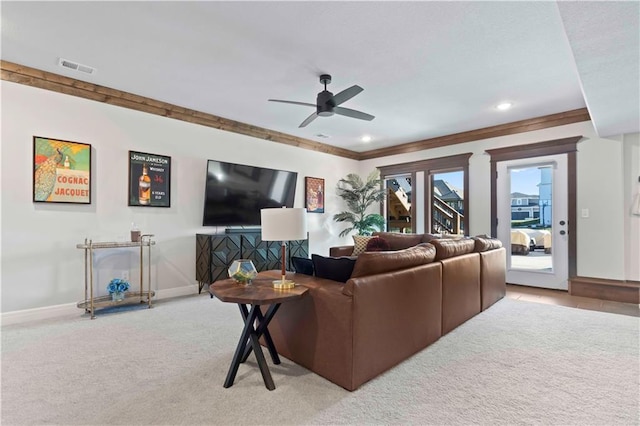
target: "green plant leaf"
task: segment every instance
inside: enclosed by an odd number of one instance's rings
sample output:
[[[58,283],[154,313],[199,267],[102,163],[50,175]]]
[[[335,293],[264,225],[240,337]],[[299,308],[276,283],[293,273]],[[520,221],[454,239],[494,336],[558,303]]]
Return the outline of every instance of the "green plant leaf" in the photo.
[[[339,235],[342,237],[348,234],[354,230],[360,235],[369,235],[374,231],[384,229],[385,224],[385,220],[383,216],[379,214],[366,214],[366,212],[371,206],[384,200],[387,192],[382,187],[379,172],[376,168],[364,180],[357,174],[351,173],[338,181],[337,188],[337,193],[345,202],[349,211],[341,212],[333,216],[336,222],[346,222],[351,224],[352,226],[343,230]]]

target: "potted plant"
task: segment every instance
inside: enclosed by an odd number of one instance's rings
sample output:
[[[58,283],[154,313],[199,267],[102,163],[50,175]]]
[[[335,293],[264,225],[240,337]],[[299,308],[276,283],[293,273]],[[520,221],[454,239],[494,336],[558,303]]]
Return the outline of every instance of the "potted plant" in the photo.
[[[381,186],[381,180],[379,176],[379,172],[376,168],[364,181],[359,175],[351,173],[339,180],[337,187],[337,193],[347,204],[349,211],[345,211],[335,214],[333,218],[338,222],[349,222],[352,226],[344,229],[339,235],[342,237],[347,235],[353,230],[357,231],[357,235],[368,235],[377,230],[382,230],[385,224],[385,219],[382,215],[375,213],[366,213],[369,207],[373,204],[383,201],[385,196],[385,191]]]

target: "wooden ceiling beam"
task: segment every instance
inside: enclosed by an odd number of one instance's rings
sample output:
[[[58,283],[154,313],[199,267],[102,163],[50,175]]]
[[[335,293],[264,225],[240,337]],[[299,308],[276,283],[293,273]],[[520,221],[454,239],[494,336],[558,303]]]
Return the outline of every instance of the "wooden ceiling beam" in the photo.
[[[431,149],[446,146],[537,130],[590,120],[589,112],[584,108],[450,135],[433,138],[367,151],[361,153],[228,119],[211,114],[178,106],[138,95],[86,82],[6,61],[0,61],[1,77],[4,80],[126,108],[257,138],[319,152],[356,160],[364,160]]]
[[[391,155],[401,154],[436,148],[496,137],[526,132],[580,122],[591,120],[587,108],[578,109],[519,121],[460,133],[413,142],[395,146],[368,151],[361,154],[360,160],[376,158]]]
[[[96,101],[174,119],[188,122],[279,143],[356,160],[361,155],[357,152],[298,137],[214,115],[182,107],[122,91],[81,81],[44,71],[5,61],[0,61],[1,77],[4,80]]]

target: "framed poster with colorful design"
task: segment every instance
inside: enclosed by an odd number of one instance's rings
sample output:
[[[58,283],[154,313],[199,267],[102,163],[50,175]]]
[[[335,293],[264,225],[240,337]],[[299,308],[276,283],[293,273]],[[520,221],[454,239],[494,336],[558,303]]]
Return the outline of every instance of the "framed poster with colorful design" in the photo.
[[[170,207],[170,185],[171,157],[160,155],[139,152],[129,151],[129,179],[128,206],[159,207]]]
[[[87,144],[43,137],[33,136],[33,202],[91,204],[91,145]]]
[[[324,213],[325,185],[324,179],[312,177],[305,177],[305,207],[307,208],[307,212],[314,213]]]

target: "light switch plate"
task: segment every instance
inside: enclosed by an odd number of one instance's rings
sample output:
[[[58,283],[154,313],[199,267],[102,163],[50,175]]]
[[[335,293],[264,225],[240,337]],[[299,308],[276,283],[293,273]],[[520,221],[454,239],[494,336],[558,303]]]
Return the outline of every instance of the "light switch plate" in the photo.
[[[581,217],[584,218],[588,218],[589,216],[589,209],[587,208],[583,208],[581,211]]]

